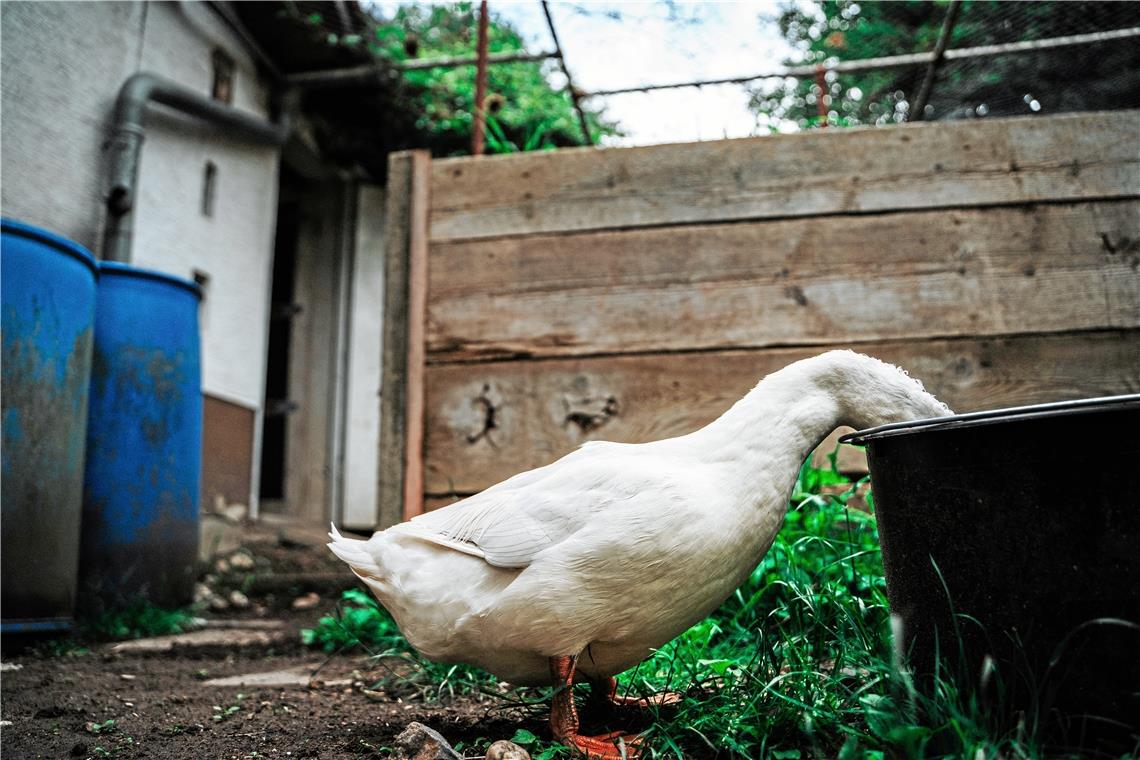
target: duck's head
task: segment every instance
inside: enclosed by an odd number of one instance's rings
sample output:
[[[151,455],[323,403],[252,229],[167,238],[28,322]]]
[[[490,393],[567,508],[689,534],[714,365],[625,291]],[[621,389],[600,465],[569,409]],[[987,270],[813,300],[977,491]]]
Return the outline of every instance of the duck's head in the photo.
[[[953,413],[947,406],[925,390],[921,382],[896,366],[871,357],[846,350],[838,350],[825,353],[810,361],[817,362],[813,380],[838,403],[842,423],[861,429],[889,423],[946,416]]]

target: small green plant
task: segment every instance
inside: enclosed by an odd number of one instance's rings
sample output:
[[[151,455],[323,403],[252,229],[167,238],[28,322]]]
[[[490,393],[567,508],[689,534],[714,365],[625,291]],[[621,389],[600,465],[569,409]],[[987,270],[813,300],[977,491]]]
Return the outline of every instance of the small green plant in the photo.
[[[145,600],[139,599],[124,607],[102,611],[80,622],[80,632],[87,638],[98,640],[118,640],[180,633],[186,630],[193,619],[192,613],[186,608],[169,609],[157,606]]]
[[[320,618],[314,628],[301,630],[302,644],[331,652],[359,647],[371,651],[388,649],[407,645],[389,614],[371,596],[359,589],[350,589],[343,592],[338,609],[331,614]]]
[[[238,693],[233,703],[225,707],[218,705],[212,706],[213,714],[211,717],[212,721],[220,723],[228,720],[238,713],[241,709],[241,703],[247,696],[242,693]]]
[[[102,722],[90,722],[85,725],[86,732],[96,735],[108,734],[114,732],[116,728],[116,723],[115,719],[109,719]]]
[[[70,638],[50,639],[37,643],[31,650],[32,654],[38,657],[45,658],[68,657],[81,657],[91,654],[91,649],[75,638]]]

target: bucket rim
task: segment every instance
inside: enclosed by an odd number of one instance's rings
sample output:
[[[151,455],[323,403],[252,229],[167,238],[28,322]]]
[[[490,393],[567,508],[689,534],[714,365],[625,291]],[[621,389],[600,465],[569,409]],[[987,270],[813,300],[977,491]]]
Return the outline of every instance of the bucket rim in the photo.
[[[3,216],[0,220],[0,232],[26,238],[48,245],[58,251],[78,260],[86,266],[97,279],[99,274],[98,265],[92,253],[80,244],[54,232],[20,221]]]
[[[861,445],[884,438],[940,430],[965,428],[1014,421],[1072,415],[1087,411],[1103,412],[1121,408],[1140,408],[1140,394],[1124,394],[1004,408],[887,424],[852,432],[840,437],[839,441],[846,444]]]
[[[122,262],[102,261],[98,263],[99,274],[119,275],[127,277],[134,277],[153,280],[178,287],[188,291],[201,301],[202,295],[201,287],[196,283],[161,271],[139,267]]]

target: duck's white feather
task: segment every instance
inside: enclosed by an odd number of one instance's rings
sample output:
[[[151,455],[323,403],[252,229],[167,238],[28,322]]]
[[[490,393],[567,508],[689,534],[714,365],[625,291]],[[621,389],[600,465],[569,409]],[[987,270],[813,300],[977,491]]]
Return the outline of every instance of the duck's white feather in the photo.
[[[713,610],[745,579],[767,550],[779,528],[799,465],[812,448],[840,423],[862,427],[899,420],[944,415],[950,411],[897,368],[851,352],[835,351],[791,365],[767,378],[715,422],[689,435],[646,444],[591,443],[547,466],[519,474],[471,498],[382,531],[365,542],[330,533],[332,550],[358,574],[388,609],[413,646],[430,659],[471,662],[515,683],[544,683],[548,677],[547,657],[580,654],[579,668],[590,675],[608,675],[627,669]]]
[[[618,454],[629,447],[621,444],[596,443],[584,447],[551,465],[516,476],[463,501],[417,517],[395,529],[483,558],[491,565],[504,568],[525,568],[541,552],[567,539],[615,501],[629,498],[641,484],[615,470],[614,461],[623,461]]]

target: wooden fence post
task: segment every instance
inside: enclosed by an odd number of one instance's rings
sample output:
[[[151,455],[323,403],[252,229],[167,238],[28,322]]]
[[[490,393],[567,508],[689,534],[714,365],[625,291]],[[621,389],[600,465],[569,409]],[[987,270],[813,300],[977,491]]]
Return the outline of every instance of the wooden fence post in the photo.
[[[385,284],[382,364],[379,488],[379,528],[384,528],[423,512],[423,494],[424,381],[427,260],[431,156],[425,149],[390,154],[385,235]]]

